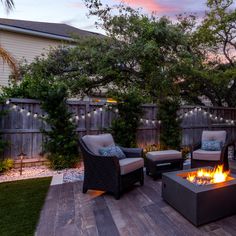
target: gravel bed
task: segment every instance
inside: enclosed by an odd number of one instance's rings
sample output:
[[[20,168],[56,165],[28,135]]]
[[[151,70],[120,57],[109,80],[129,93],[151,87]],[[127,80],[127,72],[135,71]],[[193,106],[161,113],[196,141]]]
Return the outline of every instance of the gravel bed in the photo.
[[[45,166],[39,166],[37,167],[27,167],[23,168],[22,175],[20,175],[20,170],[18,169],[13,169],[4,173],[5,174],[0,174],[0,183],[2,182],[6,182],[20,180],[25,179],[36,178],[52,176],[60,174],[63,174],[63,181],[64,183],[71,182],[79,181],[83,180],[84,173],[83,168],[84,167],[67,169],[61,170],[57,170],[59,171],[52,170]]]

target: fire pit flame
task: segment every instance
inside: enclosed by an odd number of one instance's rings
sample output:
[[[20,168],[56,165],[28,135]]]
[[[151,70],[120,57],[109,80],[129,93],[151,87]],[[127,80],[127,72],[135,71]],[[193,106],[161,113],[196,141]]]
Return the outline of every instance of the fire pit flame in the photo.
[[[229,174],[229,171],[223,171],[223,165],[219,165],[213,169],[214,170],[205,168],[200,169],[195,173],[189,173],[186,179],[191,182],[197,185],[206,185],[210,184],[219,183],[226,181]]]

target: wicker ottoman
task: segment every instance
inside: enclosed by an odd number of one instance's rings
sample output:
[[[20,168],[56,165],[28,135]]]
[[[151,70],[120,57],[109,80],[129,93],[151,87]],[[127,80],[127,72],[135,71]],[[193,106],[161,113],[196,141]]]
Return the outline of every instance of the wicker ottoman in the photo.
[[[166,150],[162,151],[158,151],[148,152],[146,155],[146,164],[145,162],[146,168],[146,174],[151,176],[155,179],[162,176],[160,175],[164,172],[174,171],[183,169],[183,164],[184,158],[183,160],[181,152],[174,150]]]

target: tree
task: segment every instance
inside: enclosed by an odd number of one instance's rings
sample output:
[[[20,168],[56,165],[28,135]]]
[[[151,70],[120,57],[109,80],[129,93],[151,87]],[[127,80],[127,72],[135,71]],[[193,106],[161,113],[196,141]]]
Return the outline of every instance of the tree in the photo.
[[[14,1],[12,0],[1,0],[2,4],[4,4],[7,11],[9,11],[13,9],[14,7]]]
[[[236,70],[235,66],[236,46],[236,11],[234,5],[234,1],[230,0],[208,0],[207,2],[208,10],[202,23],[192,33],[192,40],[191,45],[198,48],[201,53],[201,57],[202,59],[198,65],[189,70],[187,75],[180,85],[181,87],[181,94],[183,98],[191,103],[198,104],[202,104],[202,96],[208,98],[211,102],[213,106],[227,106],[236,107]]]
[[[18,76],[18,70],[17,63],[13,56],[6,50],[0,45],[0,58],[4,61],[2,62],[6,62],[12,70],[15,78],[19,77]],[[7,11],[8,12],[14,8],[14,1],[12,0],[4,0],[6,1],[1,0],[2,4],[4,4]]]
[[[106,30],[108,37],[86,37],[78,38],[75,47],[62,47],[58,49],[51,50],[47,58],[43,57],[37,59],[31,65],[23,67],[23,74],[27,73],[36,75],[40,74],[46,77],[54,76],[54,78],[66,84],[72,95],[93,95],[102,92],[104,87],[109,90],[110,88],[123,89],[130,87],[135,87],[141,91],[143,96],[148,97],[155,102],[165,96],[171,96],[179,93],[179,89],[178,82],[182,76],[183,66],[186,68],[191,66],[197,62],[198,55],[188,46],[188,31],[182,25],[173,23],[165,17],[159,18],[142,14],[138,11],[124,5],[120,5],[115,9],[118,14],[113,14],[112,9],[107,6],[98,8],[95,1],[86,1],[91,14],[95,14],[101,19],[103,27]]]

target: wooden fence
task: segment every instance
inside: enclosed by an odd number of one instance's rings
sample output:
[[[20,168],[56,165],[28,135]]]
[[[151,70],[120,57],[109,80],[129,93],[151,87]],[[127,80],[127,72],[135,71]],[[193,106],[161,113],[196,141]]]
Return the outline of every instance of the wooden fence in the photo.
[[[2,106],[2,110],[8,110],[7,115],[3,117],[0,123],[0,129],[3,135],[3,139],[8,141],[9,145],[5,150],[4,156],[16,159],[18,154],[22,151],[26,153],[28,158],[35,158],[39,157],[42,150],[42,143],[43,137],[41,132],[41,128],[49,129],[50,127],[39,119],[34,118],[32,115],[27,116],[27,111],[31,111],[31,113],[45,114],[40,108],[39,101],[28,99],[11,99],[11,104]],[[236,120],[236,109],[230,108],[215,108],[201,107],[202,111],[191,112],[195,108],[192,106],[185,106],[180,109],[179,114],[185,114],[187,111],[190,115],[186,117],[184,116],[182,124],[182,144],[186,145],[194,143],[200,140],[202,130],[207,129],[215,130],[216,129],[222,129],[227,130],[231,139],[236,139],[236,126],[231,124],[230,125],[223,122],[213,121],[209,116],[203,114],[203,110],[222,118]],[[112,121],[117,115],[114,110],[104,109],[101,111],[94,113],[93,111],[104,107],[105,103],[96,103],[76,101],[68,101],[68,107],[74,114],[80,117],[89,113],[92,115],[83,119],[76,120],[77,126],[77,130],[78,136],[82,136],[86,134],[97,134],[102,132],[110,126]],[[140,147],[159,142],[161,128],[157,121],[155,124],[149,121],[155,120],[158,109],[156,105],[150,104],[142,104],[144,122],[140,122],[140,126],[137,131],[137,142]],[[12,108],[12,104],[17,105],[17,109]],[[25,109],[19,112],[20,108],[24,108]]]

